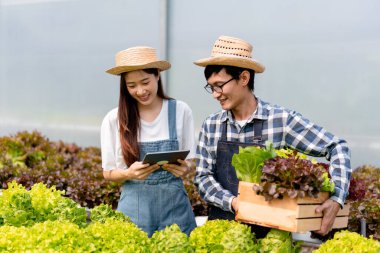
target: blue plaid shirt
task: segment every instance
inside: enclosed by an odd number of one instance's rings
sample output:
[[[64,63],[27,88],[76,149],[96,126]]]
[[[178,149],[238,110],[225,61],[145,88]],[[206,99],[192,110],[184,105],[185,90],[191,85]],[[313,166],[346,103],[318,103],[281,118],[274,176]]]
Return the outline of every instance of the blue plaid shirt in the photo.
[[[331,198],[339,203],[343,206],[346,198],[348,194],[349,182],[351,176],[350,155],[350,151],[345,141],[328,132],[323,128],[311,122],[300,114],[294,111],[281,107],[272,105],[263,101],[256,97],[257,101],[257,109],[248,120],[246,125],[242,128],[233,118],[230,111],[223,110],[217,113],[210,115],[204,122],[199,135],[199,141],[196,152],[197,164],[195,180],[195,185],[197,186],[201,196],[204,200],[226,211],[232,211],[231,206],[232,200],[235,196],[229,191],[223,188],[220,184],[214,177],[214,173],[216,168],[217,150],[217,144],[221,136],[221,127],[224,122],[228,120],[227,129],[227,141],[233,141],[246,142],[251,141],[254,135],[253,126],[253,119],[260,119],[265,120],[263,125],[262,136],[263,140],[267,140],[273,143],[274,148],[279,149],[287,147],[297,150],[308,155],[319,157],[324,156],[330,163],[329,171],[335,184],[335,190]]]

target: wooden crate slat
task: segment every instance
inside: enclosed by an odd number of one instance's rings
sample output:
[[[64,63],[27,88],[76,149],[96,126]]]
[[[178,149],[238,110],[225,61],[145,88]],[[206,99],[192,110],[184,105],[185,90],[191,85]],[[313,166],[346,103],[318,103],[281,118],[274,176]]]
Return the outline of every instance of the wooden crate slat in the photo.
[[[296,218],[305,218],[322,217],[322,213],[316,213],[315,211],[316,207],[320,204],[313,204],[309,205],[299,205],[299,208],[297,213]],[[337,214],[337,216],[348,216],[349,212],[350,206],[349,204],[345,204],[344,208],[339,210]]]
[[[309,231],[318,230],[320,229],[322,218],[313,218],[311,219],[297,219],[297,227],[296,231],[291,231],[294,232],[305,233]],[[344,216],[340,217],[336,217],[332,228],[343,228],[347,227],[348,222],[348,218],[347,216]]]
[[[295,211],[290,209],[284,209],[279,207],[267,206],[264,205],[245,202],[239,202],[239,209],[236,215],[236,220],[248,223],[256,224],[269,227],[277,228],[281,229],[281,227],[285,227],[288,229],[295,227],[296,225]]]
[[[298,199],[294,199],[287,197],[281,200],[277,199],[267,202],[264,197],[256,194],[252,189],[253,185],[252,183],[244,182],[239,182],[239,192],[238,196],[239,204],[239,209],[236,215],[236,220],[246,223],[256,224],[263,226],[270,227],[292,232],[304,232],[316,230],[319,230],[321,225],[322,215],[315,213],[315,208],[328,198],[328,193],[321,194],[318,199],[310,198],[306,198],[301,201]],[[349,204],[346,204],[344,208],[340,210],[332,228],[340,228],[347,227],[349,208]]]

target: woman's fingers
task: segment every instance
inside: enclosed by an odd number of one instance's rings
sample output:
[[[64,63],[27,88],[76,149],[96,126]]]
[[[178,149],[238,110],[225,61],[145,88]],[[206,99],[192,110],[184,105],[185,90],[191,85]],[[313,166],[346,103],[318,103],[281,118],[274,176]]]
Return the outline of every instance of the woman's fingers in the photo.
[[[149,175],[160,167],[159,165],[155,164],[153,165],[152,165],[142,169],[141,172],[142,170],[140,177],[140,179],[144,179],[149,176]]]
[[[150,175],[151,173],[159,168],[159,165],[156,164],[152,165],[147,164],[143,164],[140,162],[136,162],[128,169],[131,171],[129,171],[131,175],[131,179],[136,179],[140,180],[144,179]]]
[[[190,172],[190,166],[186,160],[184,160],[178,159],[179,166],[178,164],[162,164],[164,165],[154,164],[155,165],[144,164],[141,162],[136,162],[129,168],[132,175],[132,179],[137,179],[142,180],[146,178],[153,172],[159,168],[160,168],[160,166],[164,169],[170,172],[175,176],[178,177],[182,177],[186,175]]]
[[[186,161],[178,159],[180,160],[177,161],[181,164],[180,165],[172,164],[166,164],[162,166],[165,169],[170,172],[177,177],[182,177],[186,175],[189,171],[189,169],[188,165]]]

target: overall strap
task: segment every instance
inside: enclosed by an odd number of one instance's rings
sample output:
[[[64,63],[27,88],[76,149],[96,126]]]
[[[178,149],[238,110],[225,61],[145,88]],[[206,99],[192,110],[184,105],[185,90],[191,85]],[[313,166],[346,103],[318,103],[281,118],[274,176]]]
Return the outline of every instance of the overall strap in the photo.
[[[170,139],[177,139],[176,119],[176,100],[172,99],[169,99],[168,102],[168,115],[169,131],[169,135]]]

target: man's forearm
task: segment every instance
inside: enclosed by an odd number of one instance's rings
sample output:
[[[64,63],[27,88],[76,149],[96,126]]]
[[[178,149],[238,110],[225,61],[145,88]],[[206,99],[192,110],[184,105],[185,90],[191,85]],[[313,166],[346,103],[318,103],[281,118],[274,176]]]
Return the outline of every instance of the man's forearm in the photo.
[[[229,191],[225,189],[210,175],[205,175],[201,176],[197,175],[196,178],[196,184],[198,188],[199,192],[201,196],[205,201],[226,211],[233,211],[231,204],[232,204],[232,200],[235,196]]]

